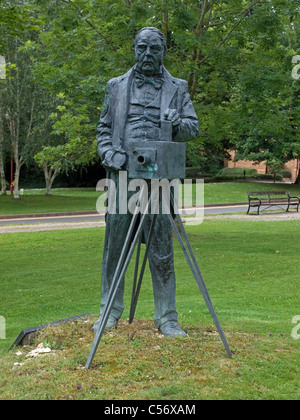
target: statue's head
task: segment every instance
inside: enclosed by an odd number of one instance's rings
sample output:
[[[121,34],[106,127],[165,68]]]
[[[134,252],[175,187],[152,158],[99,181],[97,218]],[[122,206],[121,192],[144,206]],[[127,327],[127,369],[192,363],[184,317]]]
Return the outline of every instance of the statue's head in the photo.
[[[167,51],[167,47],[164,36],[157,28],[151,27],[145,27],[139,31],[134,41],[133,45],[134,53],[135,51],[136,65],[138,70],[148,76],[153,75],[159,71],[159,69],[163,62],[163,59]]]

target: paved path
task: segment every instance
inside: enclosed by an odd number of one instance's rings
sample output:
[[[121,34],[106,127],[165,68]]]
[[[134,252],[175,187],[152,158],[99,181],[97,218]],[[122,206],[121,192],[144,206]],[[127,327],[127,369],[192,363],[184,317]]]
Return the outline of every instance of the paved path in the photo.
[[[25,216],[22,217],[18,216],[14,217],[10,216],[6,219],[4,215],[0,219],[0,226],[22,224],[49,223],[78,223],[87,222],[104,221],[104,214],[73,214],[46,216],[39,217]],[[246,212],[248,205],[241,205],[235,204],[230,206],[226,205],[220,205],[205,207],[205,215],[216,214],[231,213],[242,212]]]
[[[12,218],[6,218],[0,217],[0,233],[26,232],[35,231],[61,230],[68,229],[97,228],[105,226],[104,214],[92,214],[74,214],[51,216],[27,216]],[[216,220],[223,219],[231,220],[264,221],[277,221],[300,220],[300,213],[292,211],[288,213],[282,211],[275,211],[263,213],[259,215],[246,215],[248,205],[240,203],[227,205],[205,206],[204,212],[206,220]]]

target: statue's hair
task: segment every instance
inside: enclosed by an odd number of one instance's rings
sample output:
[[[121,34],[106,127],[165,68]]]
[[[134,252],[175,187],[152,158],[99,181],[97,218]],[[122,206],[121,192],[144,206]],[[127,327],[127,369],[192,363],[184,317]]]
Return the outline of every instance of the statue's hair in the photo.
[[[161,31],[154,27],[144,27],[138,32],[134,40],[133,45],[134,50],[136,45],[136,44],[140,34],[144,31],[152,31],[156,33],[159,37],[162,43],[164,50],[164,54],[166,54],[167,48],[166,40],[165,39],[164,35]]]

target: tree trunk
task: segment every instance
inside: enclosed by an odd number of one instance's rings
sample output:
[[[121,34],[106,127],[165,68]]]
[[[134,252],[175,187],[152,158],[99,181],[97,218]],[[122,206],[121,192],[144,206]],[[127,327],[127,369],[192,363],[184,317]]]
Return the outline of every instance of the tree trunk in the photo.
[[[2,147],[2,145],[0,145],[0,169],[1,187],[1,195],[6,195],[6,181],[4,167],[3,154],[1,149]]]
[[[13,183],[14,189],[13,191],[14,199],[20,200],[19,193],[19,183],[21,167],[23,166],[24,162],[22,156],[19,156],[19,142],[14,140],[13,145],[14,154],[15,168],[15,174]]]
[[[46,163],[43,166],[45,178],[46,186],[46,193],[44,193],[48,196],[51,195],[51,191],[52,185],[59,171],[57,170],[59,169],[48,168]]]
[[[1,189],[1,195],[6,195],[6,183],[4,165],[4,158],[3,151],[4,137],[3,118],[2,100],[2,96],[0,91],[0,169]]]
[[[298,174],[296,179],[295,184],[300,185],[300,177],[299,162],[300,158],[298,158],[298,166],[297,164],[298,168]]]
[[[167,45],[168,49],[171,45],[171,34],[169,30],[169,21],[168,4],[168,0],[162,0],[163,18],[163,31]]]
[[[20,173],[21,165],[19,160],[19,158],[17,162],[16,160],[15,174],[15,178],[13,182],[13,187],[14,185],[13,191],[14,199],[18,200],[20,199],[19,194],[19,183]]]
[[[194,31],[195,38],[199,40],[202,34],[205,30],[204,25],[205,16],[208,11],[208,0],[203,0],[203,2],[199,3],[199,16],[197,25]],[[189,92],[193,100],[196,93],[197,88],[198,84],[198,76],[197,70],[190,74],[188,81],[189,87]],[[202,50],[195,47],[192,54],[191,60],[195,65],[196,68],[199,68],[202,55]],[[212,3],[211,9],[214,7]]]

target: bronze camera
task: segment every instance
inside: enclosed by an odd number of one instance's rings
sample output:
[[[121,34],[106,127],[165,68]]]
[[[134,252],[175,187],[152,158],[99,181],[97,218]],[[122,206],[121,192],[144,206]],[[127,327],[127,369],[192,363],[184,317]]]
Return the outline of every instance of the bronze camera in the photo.
[[[161,128],[161,137],[156,141],[133,141],[129,142],[129,160],[128,164],[129,168],[129,178],[156,179],[173,179],[177,178],[181,179],[185,178],[186,148],[186,143],[181,143],[173,142],[170,128],[172,124],[168,121],[163,121]]]

